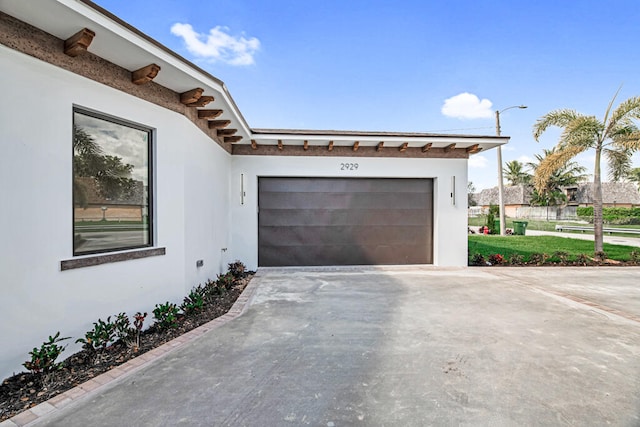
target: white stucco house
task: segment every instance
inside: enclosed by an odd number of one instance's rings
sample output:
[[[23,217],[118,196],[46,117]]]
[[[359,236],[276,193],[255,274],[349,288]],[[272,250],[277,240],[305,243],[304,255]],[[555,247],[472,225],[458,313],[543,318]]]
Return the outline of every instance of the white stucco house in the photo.
[[[438,266],[466,266],[467,164],[470,155],[508,142],[506,137],[414,133],[255,129],[246,122],[224,83],[91,2],[83,0],[1,0],[0,7],[0,135],[1,234],[0,243],[0,379],[20,371],[29,351],[56,331],[77,338],[90,328],[93,321],[120,312],[150,311],[157,302],[180,301],[190,288],[225,271],[229,262],[241,259],[251,270],[263,266],[362,264],[430,264]]]

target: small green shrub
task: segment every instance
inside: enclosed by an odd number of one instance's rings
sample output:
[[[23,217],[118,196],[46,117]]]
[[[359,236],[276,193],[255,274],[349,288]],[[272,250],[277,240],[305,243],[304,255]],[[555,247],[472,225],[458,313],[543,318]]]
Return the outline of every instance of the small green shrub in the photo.
[[[244,278],[246,275],[246,267],[241,261],[237,260],[235,262],[231,263],[228,264],[229,272],[233,277],[236,280]]]
[[[576,256],[576,263],[585,266],[591,262],[591,259],[585,254],[580,254]]]
[[[486,265],[486,260],[484,256],[480,253],[476,253],[471,257],[470,264],[470,265],[475,266],[482,266]]]
[[[498,254],[491,254],[488,259],[488,262],[492,265],[502,265],[504,262],[504,258],[502,255]]]
[[[164,304],[156,304],[153,313],[157,323],[157,326],[162,330],[173,328],[177,326],[179,311],[177,305],[172,303],[167,302]]]
[[[636,250],[634,250],[630,252],[630,262],[637,265],[638,264],[640,264],[640,251]]]
[[[569,253],[565,251],[555,251],[553,255],[554,258],[558,258],[560,262],[562,265],[566,265],[568,262],[569,257]]]
[[[512,253],[509,257],[508,259],[510,264],[513,265],[522,265],[524,262],[524,258],[522,254],[516,253]]]
[[[131,346],[135,338],[135,328],[131,327],[130,321],[126,313],[122,312],[117,315],[114,322],[115,328],[115,334],[116,338],[126,345]]]
[[[42,373],[46,375],[53,371],[58,370],[62,367],[62,362],[56,363],[57,358],[59,357],[66,347],[66,345],[61,347],[58,343],[71,337],[60,338],[60,332],[58,332],[53,336],[49,336],[47,341],[43,342],[39,349],[34,347],[32,351],[28,353],[31,357],[31,360],[24,362],[23,365],[25,368],[33,373]]]
[[[91,353],[98,354],[104,351],[108,346],[114,342],[116,334],[116,325],[111,320],[111,316],[107,316],[106,322],[100,319],[92,325],[94,325],[92,330],[86,332],[84,338],[80,338],[76,340],[76,343],[82,343],[84,348]]]
[[[198,311],[202,309],[204,305],[204,299],[205,291],[202,285],[194,288],[190,291],[189,295],[184,298],[183,302],[180,307],[185,314],[190,314]]]
[[[544,264],[549,258],[549,255],[545,253],[532,253],[529,258],[529,263],[531,264],[535,264],[539,266]]]
[[[143,327],[144,321],[147,315],[147,311],[143,315],[141,312],[137,312],[134,316],[135,339],[135,351],[137,351],[140,346],[140,339],[141,331]]]
[[[222,286],[223,287],[227,290],[231,289],[234,283],[234,277],[231,273],[227,273],[222,275],[218,275],[217,278],[217,285],[218,287]]]

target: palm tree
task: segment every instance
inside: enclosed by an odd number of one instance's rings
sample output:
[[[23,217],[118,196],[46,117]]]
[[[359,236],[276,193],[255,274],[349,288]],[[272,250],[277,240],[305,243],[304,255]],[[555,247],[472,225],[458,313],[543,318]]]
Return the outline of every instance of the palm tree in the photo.
[[[504,177],[508,182],[508,186],[524,185],[528,185],[531,180],[531,175],[524,170],[525,165],[517,160],[513,160],[505,163]]]
[[[633,168],[629,170],[626,176],[626,178],[628,181],[636,183],[638,186],[639,191],[640,189],[640,167],[636,167],[638,168]]]
[[[533,127],[533,136],[537,142],[541,135],[550,127],[555,126],[563,129],[555,151],[544,159],[539,165],[534,176],[533,183],[535,188],[539,191],[543,190],[548,178],[560,166],[581,153],[591,149],[595,149],[595,156],[593,190],[595,258],[602,258],[603,250],[603,235],[601,169],[601,158],[603,154],[608,158],[611,166],[611,159],[617,156],[629,156],[633,152],[640,149],[640,131],[633,121],[640,119],[640,97],[633,97],[621,103],[612,111],[612,106],[618,94],[618,90],[609,104],[602,121],[593,116],[587,116],[570,109],[554,110],[541,117]]]
[[[587,169],[574,161],[567,160],[564,164],[560,164],[546,179],[544,185],[538,187],[536,190],[542,196],[555,192],[561,192],[564,187],[573,186],[580,182],[586,181],[589,176],[585,173]],[[537,154],[535,155],[537,162],[530,162],[526,165],[536,174],[539,167],[549,157],[555,155],[556,149],[555,147],[551,149],[543,149],[543,155]]]

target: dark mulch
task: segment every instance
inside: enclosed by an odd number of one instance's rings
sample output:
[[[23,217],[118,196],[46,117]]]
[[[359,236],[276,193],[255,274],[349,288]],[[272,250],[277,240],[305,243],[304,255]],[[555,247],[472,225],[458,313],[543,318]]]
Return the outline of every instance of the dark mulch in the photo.
[[[162,331],[153,325],[141,333],[140,346],[137,351],[121,342],[117,342],[109,347],[97,362],[85,349],[74,354],[64,361],[62,369],[45,376],[41,374],[35,374],[24,372],[5,379],[0,386],[0,422],[49,399],[126,362],[228,312],[253,276],[248,274],[245,279],[237,280],[227,293],[206,304],[199,312],[180,317],[177,328]],[[146,320],[151,320],[152,314]]]

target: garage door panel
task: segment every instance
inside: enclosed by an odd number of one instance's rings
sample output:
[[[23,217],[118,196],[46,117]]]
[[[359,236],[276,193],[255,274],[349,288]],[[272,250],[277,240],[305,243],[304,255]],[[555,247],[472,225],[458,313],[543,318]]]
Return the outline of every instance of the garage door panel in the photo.
[[[259,204],[258,257],[260,266],[311,265],[412,264],[432,262],[433,179],[422,179],[259,178]]]
[[[346,210],[318,209],[313,211],[305,209],[275,209],[273,210],[261,210],[261,227],[270,226],[311,226],[319,224],[346,225],[356,226],[361,225],[430,225],[430,219],[426,221],[423,210],[395,209],[362,209]]]

